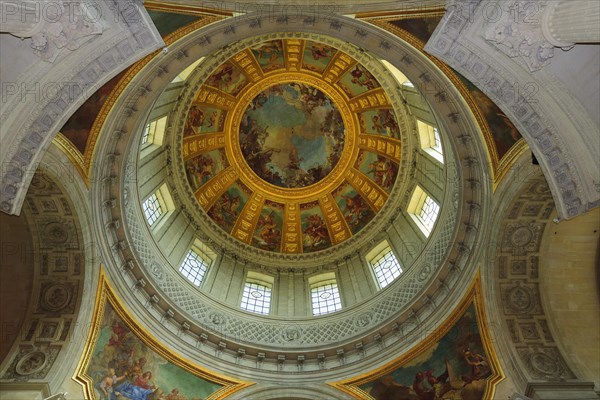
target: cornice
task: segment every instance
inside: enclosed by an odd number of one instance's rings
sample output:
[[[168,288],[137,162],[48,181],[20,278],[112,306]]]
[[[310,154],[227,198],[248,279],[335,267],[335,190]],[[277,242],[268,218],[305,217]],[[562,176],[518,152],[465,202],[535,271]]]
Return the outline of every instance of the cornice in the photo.
[[[595,151],[598,147],[598,135],[593,135],[598,129],[581,105],[552,74],[542,69],[534,74],[520,62],[499,51],[483,35],[494,22],[485,18],[486,7],[498,9],[504,14],[504,9],[494,1],[456,1],[442,20],[424,49],[445,62],[472,82],[494,101],[513,122],[525,139],[538,160],[551,189],[560,218],[572,218],[600,204],[600,193],[598,189],[598,171],[600,167]],[[516,20],[511,31],[516,33],[521,25],[528,25],[527,21]],[[508,3],[504,5],[508,7],[513,3]]]

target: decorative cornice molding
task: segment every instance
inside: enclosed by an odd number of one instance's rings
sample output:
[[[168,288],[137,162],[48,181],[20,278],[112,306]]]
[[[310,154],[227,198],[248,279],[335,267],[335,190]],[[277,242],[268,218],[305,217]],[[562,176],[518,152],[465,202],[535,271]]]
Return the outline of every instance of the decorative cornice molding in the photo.
[[[560,218],[572,218],[600,204],[600,192],[597,187],[600,164],[597,157],[598,135],[592,135],[599,130],[584,109],[565,87],[548,73],[539,70],[535,76],[512,59],[498,52],[496,48],[482,37],[490,23],[485,16],[486,7],[503,10],[495,1],[454,1],[424,49],[445,62],[472,82],[497,104],[515,124],[538,159],[551,188]],[[566,95],[571,101],[564,101]]]

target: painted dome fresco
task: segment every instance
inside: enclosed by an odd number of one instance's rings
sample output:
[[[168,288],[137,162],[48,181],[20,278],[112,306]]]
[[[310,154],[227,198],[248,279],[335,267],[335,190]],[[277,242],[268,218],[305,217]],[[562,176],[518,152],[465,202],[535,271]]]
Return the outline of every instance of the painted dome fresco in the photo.
[[[397,178],[401,152],[400,128],[390,101],[378,79],[363,65],[346,53],[323,43],[302,39],[282,38],[261,43],[242,50],[217,66],[203,82],[188,108],[182,135],[181,154],[188,183],[200,207],[216,225],[239,241],[269,252],[295,254],[316,252],[345,241],[365,228],[385,204]]]

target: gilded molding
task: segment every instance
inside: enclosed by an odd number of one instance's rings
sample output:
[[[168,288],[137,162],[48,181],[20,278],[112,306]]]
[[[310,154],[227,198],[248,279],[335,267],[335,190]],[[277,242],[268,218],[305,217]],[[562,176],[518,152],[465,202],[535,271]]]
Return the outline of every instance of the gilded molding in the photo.
[[[359,388],[362,384],[370,382],[389,374],[423,353],[450,331],[463,315],[471,304],[475,304],[477,323],[485,351],[489,356],[488,361],[493,371],[492,377],[487,378],[485,394],[482,399],[493,400],[496,386],[505,376],[500,365],[498,356],[493,346],[493,340],[484,307],[481,283],[481,277],[479,271],[471,283],[467,293],[453,311],[451,315],[422,341],[398,358],[389,362],[382,366],[354,377],[348,378],[339,381],[327,382],[332,386],[359,399],[373,400],[373,397]]]
[[[254,382],[240,380],[222,375],[197,364],[175,353],[150,333],[144,329],[137,319],[130,314],[124,303],[113,288],[103,268],[101,268],[98,279],[98,284],[92,320],[90,326],[89,336],[76,370],[72,378],[82,386],[87,400],[95,398],[92,378],[85,373],[93,355],[94,348],[98,340],[106,305],[107,303],[111,305],[130,330],[145,344],[154,351],[176,366],[204,379],[224,386],[205,400],[217,400],[224,399],[238,391],[254,384]]]
[[[79,174],[86,185],[89,190],[89,177],[87,173],[87,169],[85,168],[83,156],[70,140],[65,137],[61,132],[58,132],[53,141],[56,146],[62,151],[76,169]]]
[[[193,15],[205,17],[209,16],[222,17],[229,17],[233,16],[233,12],[209,7],[201,7],[194,5],[188,5],[178,4],[161,1],[154,1],[150,0],[144,2],[144,6],[147,10],[160,11],[170,13]],[[216,4],[215,2],[210,4]]]
[[[131,66],[112,91],[100,110],[90,131],[83,156],[85,168],[88,176],[92,167],[92,162],[97,141],[106,120],[117,100],[130,83],[133,78],[155,57],[161,53],[161,50],[156,50]],[[168,46],[185,36],[207,25],[222,19],[222,17],[210,16],[206,16],[201,19],[178,29],[164,38],[164,42]]]

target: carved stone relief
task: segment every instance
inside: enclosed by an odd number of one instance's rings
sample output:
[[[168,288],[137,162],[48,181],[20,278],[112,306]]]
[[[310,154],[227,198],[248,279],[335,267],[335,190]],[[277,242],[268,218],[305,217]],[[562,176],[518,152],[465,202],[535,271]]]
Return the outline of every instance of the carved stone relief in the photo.
[[[4,370],[0,371],[0,381],[10,380],[23,381],[34,379],[42,379],[47,375],[62,349],[67,345],[78,311],[78,306],[83,284],[84,245],[77,217],[73,210],[70,200],[49,175],[39,171],[34,176],[26,200],[24,210],[28,223],[35,226],[32,230],[35,268],[34,273],[34,285],[27,315],[19,341],[13,348],[13,354],[6,357],[12,360]]]
[[[523,347],[517,349],[518,353],[526,365],[532,379],[540,379],[549,380],[560,379],[572,379],[576,378],[574,374],[569,369],[564,359],[556,347]]]
[[[2,145],[0,149],[0,160],[4,166],[0,175],[0,211],[11,214],[19,213],[32,177],[45,150],[62,124],[94,92],[97,85],[102,84],[135,61],[150,53],[164,44],[141,3],[137,2],[124,3],[112,0],[83,3],[78,0],[69,2],[53,2],[51,7],[67,7],[58,18],[50,18],[55,22],[43,26],[40,32],[34,35],[32,42],[34,52],[44,59],[55,61],[55,64],[43,62],[31,66],[22,82],[8,82],[12,89],[6,91],[6,97],[0,117],[0,125],[2,132]],[[39,90],[50,85],[56,95],[23,93],[19,88],[29,88],[34,81]],[[102,19],[96,21],[83,15],[83,9],[99,7]],[[79,57],[69,57],[61,51],[65,47],[77,53]],[[100,36],[101,27],[107,27]]]
[[[52,367],[60,351],[61,346],[49,346],[44,348],[31,346],[20,346],[18,351],[13,360],[2,376],[2,380],[24,381],[40,379],[44,378]]]
[[[497,5],[502,11],[497,22],[488,27],[484,35],[486,40],[493,43],[495,47],[510,57],[521,59],[531,72],[537,71],[550,63],[554,53],[555,47],[545,37],[542,30],[542,15],[546,7],[547,1],[537,0],[517,0],[507,2],[503,1]],[[573,46],[562,48],[567,51]]]
[[[510,334],[510,339],[525,368],[530,379],[572,379],[576,377],[569,368],[555,343],[549,330],[540,297],[538,274],[539,249],[544,229],[549,220],[553,205],[551,193],[543,178],[539,178],[528,181],[519,194],[507,208],[507,214],[497,233],[502,236],[496,257],[496,282],[499,304],[503,312],[504,320]]]
[[[538,159],[552,190],[560,218],[572,218],[600,204],[600,196],[590,170],[598,168],[597,154],[593,154],[598,137],[588,134],[597,131],[597,127],[574,95],[558,80],[548,74],[532,75],[530,69],[538,69],[549,62],[552,50],[540,35],[539,23],[527,19],[532,16],[540,19],[544,1],[527,1],[462,0],[452,2],[447,8],[446,14],[425,46],[425,50],[443,61],[468,79],[494,101],[516,125]],[[528,93],[523,89],[532,83],[535,87],[535,93]]]

